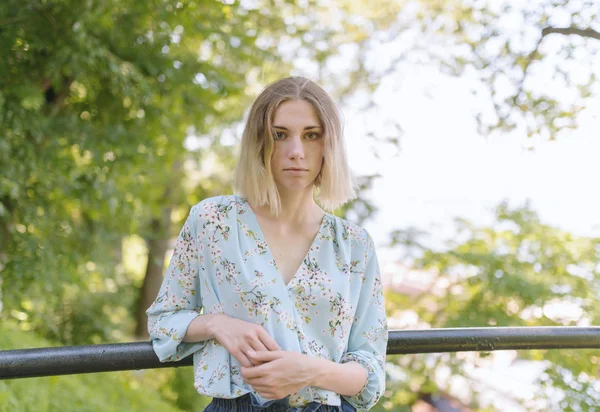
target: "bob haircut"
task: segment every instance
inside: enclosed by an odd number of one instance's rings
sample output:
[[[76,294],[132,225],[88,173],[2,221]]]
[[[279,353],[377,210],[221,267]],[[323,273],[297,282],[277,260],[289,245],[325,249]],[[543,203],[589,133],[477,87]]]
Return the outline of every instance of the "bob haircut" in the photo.
[[[348,164],[342,128],[342,113],[327,92],[314,82],[306,78],[293,76],[281,79],[265,87],[252,105],[243,133],[239,158],[234,175],[234,191],[256,205],[268,205],[272,214],[277,216],[281,209],[281,202],[271,168],[271,160],[275,144],[274,131],[272,127],[275,112],[281,103],[292,100],[304,100],[312,105],[320,121],[324,138],[324,157],[321,171],[313,182],[318,201],[323,208],[329,211],[333,211],[356,197],[355,181]]]

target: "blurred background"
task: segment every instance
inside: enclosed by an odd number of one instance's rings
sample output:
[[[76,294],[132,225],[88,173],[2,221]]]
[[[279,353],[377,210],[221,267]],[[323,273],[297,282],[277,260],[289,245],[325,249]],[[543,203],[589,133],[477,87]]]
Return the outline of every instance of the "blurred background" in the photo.
[[[345,134],[351,165],[361,184],[358,199],[335,213],[365,227],[376,240],[386,293],[390,329],[503,326],[584,326],[600,324],[600,118],[600,6],[597,0],[361,0],[146,0],[1,0],[0,9],[0,350],[147,340],[145,310],[155,298],[176,236],[191,206],[207,196],[228,194],[245,115],[260,90],[273,80],[291,74],[311,77],[330,92],[345,113]],[[388,356],[388,388],[375,411],[591,411],[600,409],[600,355],[592,350],[538,350]],[[201,411],[209,401],[195,392],[191,367],[185,368],[0,381],[0,411]]]

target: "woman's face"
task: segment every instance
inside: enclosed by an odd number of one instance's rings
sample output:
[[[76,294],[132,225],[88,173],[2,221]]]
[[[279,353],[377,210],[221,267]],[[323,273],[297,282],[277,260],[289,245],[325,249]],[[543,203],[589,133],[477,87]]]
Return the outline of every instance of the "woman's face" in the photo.
[[[275,137],[275,148],[271,160],[271,166],[274,178],[280,192],[302,190],[310,187],[321,170],[324,152],[324,144],[323,129],[312,105],[304,100],[290,100],[281,103],[275,112],[273,126]]]

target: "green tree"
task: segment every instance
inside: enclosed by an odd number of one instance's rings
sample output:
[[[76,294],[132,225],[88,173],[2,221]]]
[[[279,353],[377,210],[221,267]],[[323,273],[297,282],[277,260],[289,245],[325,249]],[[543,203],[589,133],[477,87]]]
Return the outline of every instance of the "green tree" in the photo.
[[[235,146],[222,143],[222,134],[241,119],[257,87],[288,73],[294,68],[293,55],[301,53],[319,65],[338,49],[321,45],[331,38],[336,46],[366,35],[358,23],[329,26],[328,2],[309,1],[301,5],[291,1],[267,0],[253,3],[215,2],[201,5],[192,0],[171,2],[95,1],[81,3],[68,0],[18,2],[10,0],[0,4],[0,48],[6,51],[0,62],[0,232],[1,238],[0,263],[5,313],[21,320],[23,325],[66,343],[84,343],[127,338],[123,331],[135,329],[138,336],[145,336],[145,309],[156,294],[162,275],[167,242],[176,232],[189,206],[206,196],[228,190]],[[141,278],[123,269],[122,239],[134,233],[146,241],[147,268]],[[365,219],[373,208],[365,196],[354,203],[357,220]],[[197,152],[186,148],[190,135],[208,137],[210,143]],[[212,162],[218,172],[206,173],[204,163]],[[330,89],[335,96],[345,94],[334,85]],[[361,187],[366,190],[371,179],[366,177]],[[141,294],[132,293],[141,286]]]
[[[389,51],[376,68],[364,69],[358,78],[365,87],[375,87],[389,74],[401,72],[404,64],[437,65],[442,72],[457,76],[462,75],[478,80],[471,92],[486,101],[475,114],[481,135],[503,133],[515,130],[525,136],[551,140],[567,135],[579,125],[579,115],[597,99],[600,50],[599,8],[596,0],[539,0],[528,2],[514,2],[506,0],[423,0],[405,4],[387,30],[368,40],[359,59],[367,62],[376,49]]]
[[[409,246],[414,260],[413,269],[426,271],[432,274],[432,288],[415,297],[392,293],[387,294],[390,317],[409,308],[418,316],[419,321],[436,328],[455,327],[518,326],[582,326],[599,324],[600,312],[597,303],[600,298],[600,239],[577,236],[543,223],[528,205],[511,208],[505,202],[496,208],[496,222],[490,227],[479,227],[458,218],[454,239],[447,242],[443,250],[435,250],[427,246],[421,235],[399,231],[393,231],[393,244]],[[600,406],[600,394],[597,390],[597,375],[600,365],[600,358],[591,350],[538,350],[518,352],[519,358],[546,362],[544,371],[539,379],[540,391],[536,394],[539,399],[546,399],[549,387],[565,395],[560,410],[593,410]],[[443,366],[451,368],[452,374],[473,381],[471,387],[477,388],[476,383],[466,371],[465,364],[470,362],[455,353],[447,354],[398,356],[392,359],[406,373],[403,379],[389,386],[394,393],[388,397],[398,404],[410,405],[419,393],[432,393],[450,389],[450,379],[442,386],[436,378],[436,367]],[[485,353],[473,362],[477,364],[484,361]]]
[[[123,326],[106,321],[124,319],[123,308],[134,308],[136,280],[120,269],[121,238],[134,232],[149,240],[150,264],[163,260],[164,252],[159,247],[169,228],[164,221],[170,221],[169,207],[180,207],[185,198],[183,166],[187,154],[183,143],[190,126],[200,133],[241,116],[246,98],[247,74],[257,67],[263,67],[268,77],[277,73],[268,64],[276,64],[278,73],[285,73],[288,66],[279,60],[276,43],[265,41],[276,37],[286,26],[280,18],[262,10],[214,3],[201,6],[195,2],[79,2],[67,1],[22,2],[8,1],[0,4],[0,48],[6,51],[0,61],[0,165],[0,229],[2,236],[2,273],[5,307],[31,327],[64,342],[79,343],[118,338]],[[195,192],[198,197],[208,190]]]
[[[582,115],[597,100],[600,50],[599,9],[595,0],[541,0],[514,3],[508,0],[421,0],[412,2],[380,1],[371,8],[363,5],[352,7],[345,1],[333,1],[330,10],[344,20],[361,23],[350,43],[343,41],[344,36],[337,36],[332,46],[343,50],[344,60],[334,53],[319,68],[320,75],[328,83],[337,85],[347,103],[360,106],[360,113],[366,117],[370,114],[377,120],[380,108],[372,96],[379,87],[389,87],[388,79],[397,79],[398,84],[404,81],[403,72],[408,65],[437,67],[443,73],[454,76],[464,76],[473,81],[472,93],[483,100],[474,114],[480,133],[484,136],[515,131],[525,136],[542,140],[552,140],[569,134],[579,123]],[[381,150],[389,150],[382,142],[398,146],[402,131],[402,118],[390,119],[392,132],[388,135],[368,135],[380,143]],[[355,11],[362,6],[366,7],[359,14]]]

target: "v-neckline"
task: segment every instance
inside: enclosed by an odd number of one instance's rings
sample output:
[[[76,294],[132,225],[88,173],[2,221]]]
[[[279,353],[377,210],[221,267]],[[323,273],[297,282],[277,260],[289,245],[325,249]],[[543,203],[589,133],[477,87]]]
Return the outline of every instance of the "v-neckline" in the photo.
[[[256,232],[260,238],[260,240],[264,242],[266,252],[274,263],[275,270],[279,278],[285,287],[287,289],[293,282],[302,268],[306,259],[308,258],[311,252],[320,241],[322,232],[326,224],[328,213],[324,212],[319,228],[300,264],[286,285],[285,280],[280,271],[270,247],[258,220],[259,219],[245,197],[238,195],[238,199],[242,200],[244,203],[248,212],[252,215],[253,222],[255,226]]]

